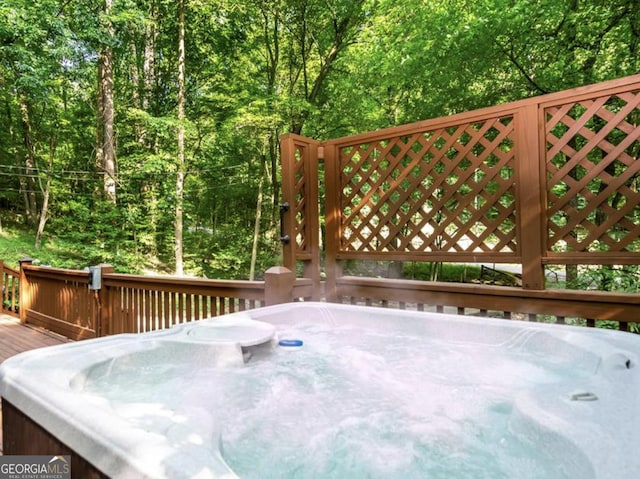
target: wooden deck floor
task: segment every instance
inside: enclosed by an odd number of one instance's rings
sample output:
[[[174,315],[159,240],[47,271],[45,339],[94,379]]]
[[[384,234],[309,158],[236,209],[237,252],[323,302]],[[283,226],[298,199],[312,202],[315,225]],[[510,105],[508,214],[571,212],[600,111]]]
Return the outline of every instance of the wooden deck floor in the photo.
[[[0,314],[0,362],[21,352],[42,347],[63,343],[68,341],[67,339],[45,331],[20,324],[18,320],[12,317]],[[0,454],[2,454],[2,433],[1,408],[0,411]]]

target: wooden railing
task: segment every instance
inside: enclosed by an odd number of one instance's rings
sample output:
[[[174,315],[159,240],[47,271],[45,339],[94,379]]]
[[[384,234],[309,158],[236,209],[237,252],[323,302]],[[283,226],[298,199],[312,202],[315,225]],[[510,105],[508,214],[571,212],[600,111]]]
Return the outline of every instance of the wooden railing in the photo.
[[[169,328],[177,324],[268,305],[311,298],[313,290],[312,281],[305,279],[296,280],[292,272],[282,267],[272,268],[266,272],[264,281],[227,281],[189,278],[140,276],[115,273],[111,266],[102,266],[93,270],[94,279],[99,276],[99,282],[92,281],[89,271],[73,270],[36,266],[29,261],[22,261],[20,271],[20,318],[23,322],[45,328],[73,339],[83,339],[121,333],[138,333]]]
[[[103,274],[103,283],[102,306],[105,318],[110,318],[102,324],[102,335],[119,333],[142,332],[168,328],[181,323],[259,307],[264,304],[265,283],[261,281],[221,281],[181,278],[173,278],[169,281],[162,277],[147,277],[119,274]]]
[[[467,315],[487,316],[530,321],[564,323],[593,327],[597,326],[628,331],[640,332],[640,294],[558,289],[552,290],[525,290],[521,288],[487,285],[435,282],[342,276],[337,280],[338,302],[353,304],[361,304],[403,309],[428,310]]]
[[[87,272],[83,271],[33,266],[28,260],[21,263],[20,272],[20,318],[22,322],[44,328],[73,339],[83,339],[95,337],[98,330],[99,316],[94,292],[89,290],[89,276]]]
[[[19,271],[5,265],[3,260],[0,260],[0,289],[1,311],[2,313],[18,317],[19,301],[18,293],[19,289]]]
[[[295,206],[285,218],[285,233],[296,240],[285,246],[285,258],[292,266],[295,260],[318,265],[318,228],[310,207],[323,211],[327,300],[392,304],[421,302],[476,310],[521,311],[529,319],[551,315],[557,318],[574,317],[591,326],[597,320],[618,320],[622,329],[639,320],[637,294],[604,293],[546,290],[545,268],[574,266],[640,265],[640,74],[620,79],[487,108],[322,142],[290,134],[282,138],[283,200]],[[512,263],[521,266],[522,288],[488,288],[478,285],[419,283],[344,276],[344,262],[367,261],[418,262]]]

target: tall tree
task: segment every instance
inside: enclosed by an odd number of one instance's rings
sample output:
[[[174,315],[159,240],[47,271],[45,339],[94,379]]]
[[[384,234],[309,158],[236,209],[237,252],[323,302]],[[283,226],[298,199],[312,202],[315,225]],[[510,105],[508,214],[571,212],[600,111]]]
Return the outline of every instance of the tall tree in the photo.
[[[113,51],[114,29],[111,17],[113,8],[113,0],[105,0],[103,19],[106,38],[103,44],[98,60],[99,86],[98,108],[99,116],[99,142],[97,150],[99,154],[98,161],[104,174],[104,193],[108,201],[116,204],[116,156],[115,129],[114,82],[114,56]]]
[[[22,193],[24,200],[26,218],[28,223],[33,224],[38,215],[37,214],[38,210],[36,192],[37,166],[30,111],[31,110],[24,92],[18,91],[17,95],[19,107],[21,123],[22,137],[24,149],[24,174],[22,177]]]
[[[184,188],[185,176],[186,172],[185,151],[185,129],[184,125],[185,117],[185,10],[185,0],[178,0],[178,83],[177,106],[177,161],[176,176],[175,199],[175,267],[177,275],[183,275],[183,232]]]
[[[135,263],[131,258],[149,258],[176,271],[243,278],[277,261],[277,204],[280,198],[279,135],[291,131],[318,138],[329,138],[462,111],[633,73],[640,71],[640,18],[638,0],[544,0],[452,0],[445,2],[366,0],[181,1],[180,5],[157,0],[112,1],[6,0],[0,3],[0,184],[0,208],[28,222],[37,235],[38,218],[48,218],[40,235],[44,241],[49,231],[98,252],[90,260]],[[42,216],[48,190],[48,214]]]

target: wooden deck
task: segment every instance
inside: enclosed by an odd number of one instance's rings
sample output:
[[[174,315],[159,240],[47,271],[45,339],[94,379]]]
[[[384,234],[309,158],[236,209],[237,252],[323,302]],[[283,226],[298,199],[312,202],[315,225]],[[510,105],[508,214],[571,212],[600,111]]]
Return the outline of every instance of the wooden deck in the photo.
[[[29,350],[52,345],[63,343],[69,340],[62,337],[45,331],[20,324],[18,320],[12,317],[0,314],[0,363],[6,359],[19,353]],[[0,455],[2,452],[2,414],[0,408]]]

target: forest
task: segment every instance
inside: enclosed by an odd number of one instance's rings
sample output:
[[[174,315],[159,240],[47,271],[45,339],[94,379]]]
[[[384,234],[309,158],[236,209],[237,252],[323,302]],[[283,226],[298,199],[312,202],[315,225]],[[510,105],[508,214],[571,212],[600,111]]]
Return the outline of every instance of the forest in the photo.
[[[216,278],[253,279],[279,260],[278,205],[280,201],[279,136],[291,132],[319,139],[328,139],[502,103],[640,72],[640,0],[454,0],[442,1],[416,0],[174,0],[0,0],[0,235],[25,234],[36,249],[70,244],[73,254],[58,258],[56,266],[81,268],[90,264],[110,263],[120,272],[160,271]]]

